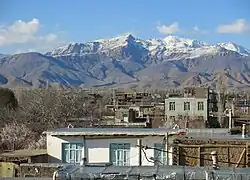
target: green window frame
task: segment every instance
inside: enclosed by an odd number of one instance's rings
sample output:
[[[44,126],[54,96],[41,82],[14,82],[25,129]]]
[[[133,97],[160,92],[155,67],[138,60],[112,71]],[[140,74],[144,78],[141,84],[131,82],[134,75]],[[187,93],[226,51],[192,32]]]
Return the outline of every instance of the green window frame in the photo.
[[[110,161],[113,165],[118,166],[129,166],[130,164],[130,143],[111,143],[110,146]]]
[[[62,143],[62,163],[79,164],[82,159],[83,147],[83,143]]]

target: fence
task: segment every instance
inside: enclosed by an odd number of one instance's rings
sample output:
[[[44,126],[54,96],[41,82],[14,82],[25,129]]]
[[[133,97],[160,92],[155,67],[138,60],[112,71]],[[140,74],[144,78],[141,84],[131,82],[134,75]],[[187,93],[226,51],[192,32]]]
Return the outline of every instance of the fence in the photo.
[[[58,171],[58,178],[62,180],[70,179],[72,180],[77,179],[86,180],[91,179],[95,179],[112,180],[110,179],[119,180],[125,179],[130,180],[190,180],[250,180],[250,168],[236,168],[215,170],[212,168],[187,167],[179,166],[132,166],[128,167],[110,166],[98,166],[94,165],[78,166],[71,165],[62,169]]]
[[[47,178],[33,177],[21,177],[23,178],[19,177],[11,177],[7,178],[0,178],[0,180],[54,180],[51,178]]]

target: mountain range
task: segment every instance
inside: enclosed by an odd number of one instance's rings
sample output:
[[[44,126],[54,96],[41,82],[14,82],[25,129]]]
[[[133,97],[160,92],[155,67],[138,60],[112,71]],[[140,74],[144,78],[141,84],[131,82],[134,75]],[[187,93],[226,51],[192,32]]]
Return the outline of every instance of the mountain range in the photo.
[[[250,50],[234,43],[220,43],[212,45],[196,40],[182,38],[175,36],[170,36],[160,39],[152,39],[144,40],[135,37],[129,34],[113,38],[96,40],[92,42],[80,43],[71,43],[61,47],[52,50],[46,53],[30,52],[11,55],[0,55],[0,86],[7,87],[14,87],[18,85],[29,87],[42,87],[48,85],[59,85],[65,87],[117,87],[130,88],[134,87],[147,88],[151,87],[156,88],[177,88],[185,86],[214,86],[220,76],[229,88],[247,88],[250,84]]]

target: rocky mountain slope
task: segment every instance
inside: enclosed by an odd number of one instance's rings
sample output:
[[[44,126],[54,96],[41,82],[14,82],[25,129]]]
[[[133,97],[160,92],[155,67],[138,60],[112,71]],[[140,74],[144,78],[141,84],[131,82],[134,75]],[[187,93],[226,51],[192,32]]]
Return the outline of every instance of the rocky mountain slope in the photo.
[[[51,85],[60,84],[61,86],[102,87],[156,87],[160,88],[190,86],[190,85],[209,86],[214,85],[219,76],[223,78],[225,83],[231,88],[241,88],[250,86],[250,51],[242,46],[231,43],[221,43],[214,45],[209,45],[203,42],[197,40],[193,40],[172,36],[168,36],[162,39],[154,39],[144,40],[136,38],[130,34],[110,39],[105,39],[84,43],[73,43],[53,50],[44,54],[32,52],[0,57],[0,86],[13,87],[20,85],[30,87],[34,86],[39,87],[45,86],[48,81]]]

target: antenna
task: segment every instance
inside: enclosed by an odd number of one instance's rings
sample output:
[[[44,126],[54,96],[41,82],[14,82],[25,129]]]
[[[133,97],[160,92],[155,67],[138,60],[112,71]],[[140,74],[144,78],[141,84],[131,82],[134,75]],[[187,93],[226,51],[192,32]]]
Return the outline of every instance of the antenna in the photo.
[[[46,80],[46,88],[48,91],[49,87],[49,82],[50,81]]]

